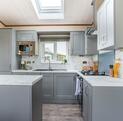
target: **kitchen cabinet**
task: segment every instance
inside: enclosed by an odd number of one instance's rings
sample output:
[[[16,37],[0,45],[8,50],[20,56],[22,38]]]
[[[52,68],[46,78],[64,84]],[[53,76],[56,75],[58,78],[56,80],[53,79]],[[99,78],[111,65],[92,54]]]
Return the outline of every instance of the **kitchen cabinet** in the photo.
[[[71,53],[70,51],[71,55],[77,56],[80,55],[84,55],[85,53],[85,32],[70,32],[70,37],[71,51],[70,49]]]
[[[106,28],[107,24],[106,26],[107,22],[106,24],[106,10],[104,5],[102,5],[98,13],[98,23],[100,23],[98,26],[98,48],[99,50],[105,48],[107,45],[107,40],[106,36],[107,36],[106,32],[107,32]]]
[[[25,79],[25,76],[18,76],[8,75],[7,77],[2,75],[1,79],[0,81],[2,82],[6,81],[5,82],[4,84],[0,84],[0,97],[3,97],[1,98],[0,99],[0,121],[42,121],[42,111],[41,94],[41,82],[42,80],[32,76],[32,78],[28,77],[31,79],[29,80],[27,76]],[[33,81],[31,80],[33,79],[34,79]],[[1,81],[2,79],[4,81]],[[22,80],[21,82],[19,81]],[[11,80],[11,84],[10,82]],[[12,81],[13,80],[15,81]],[[31,82],[28,82],[29,81]]]
[[[36,31],[32,30],[17,30],[17,41],[36,41],[37,39],[37,35]]]
[[[76,75],[73,73],[69,74],[61,73],[56,74],[58,73],[54,74],[54,97],[56,101],[64,103],[65,102],[69,102],[73,101],[74,103],[75,97],[75,84],[76,86],[75,81],[74,77]]]
[[[115,49],[122,48],[123,46],[122,35],[123,27],[123,23],[120,21],[123,21],[123,14],[121,12],[123,9],[122,7],[123,1],[119,0],[105,0],[99,10],[97,15],[98,27],[97,26],[98,30],[98,50],[105,49]]]
[[[11,29],[0,29],[0,72],[11,72],[12,69],[16,69],[16,43],[15,36],[16,38],[15,30]]]
[[[92,107],[91,109],[92,105],[92,89],[90,85],[84,80],[83,83],[83,115],[84,121],[92,121],[91,112],[92,114]]]
[[[65,103],[63,104],[72,103],[77,103],[75,96],[75,91],[76,81],[75,79],[76,73],[70,73],[64,72],[66,73],[58,72],[59,73],[55,72],[48,72],[50,73],[46,72],[47,73],[43,72],[30,72],[16,71],[11,74],[16,75],[43,75],[42,84],[42,94],[41,98],[43,103]]]
[[[33,30],[18,30],[17,29],[16,34],[17,38],[16,36],[17,41],[29,42],[27,41],[33,42],[34,40],[35,44],[35,55],[38,55],[39,51],[39,42],[37,32]]]
[[[123,81],[120,79],[115,79],[108,77],[90,77],[92,78],[86,77],[83,82],[83,117],[84,121],[117,121],[115,120],[122,121],[123,119],[122,113],[123,111],[123,104],[122,106],[123,98],[122,94],[123,92]]]
[[[85,34],[85,55],[91,55],[98,54],[97,45],[97,35],[89,35]]]
[[[97,12],[100,7],[104,1],[105,0],[93,0],[93,20],[94,26],[97,30]]]
[[[54,91],[53,93],[54,89],[53,91],[54,86],[53,83],[54,85],[53,74],[54,73],[42,73],[43,77],[42,84],[42,99],[43,103],[48,103],[52,102],[52,101],[54,97]]]

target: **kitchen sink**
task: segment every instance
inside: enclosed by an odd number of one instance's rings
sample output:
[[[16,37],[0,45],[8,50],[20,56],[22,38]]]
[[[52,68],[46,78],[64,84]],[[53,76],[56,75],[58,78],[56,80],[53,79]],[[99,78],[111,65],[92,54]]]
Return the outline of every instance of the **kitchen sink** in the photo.
[[[35,69],[32,71],[68,71],[65,69]]]

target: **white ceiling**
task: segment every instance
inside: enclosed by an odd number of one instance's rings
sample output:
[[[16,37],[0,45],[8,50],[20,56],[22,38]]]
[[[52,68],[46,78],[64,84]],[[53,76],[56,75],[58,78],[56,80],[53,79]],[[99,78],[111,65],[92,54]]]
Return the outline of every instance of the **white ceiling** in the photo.
[[[93,20],[93,12],[91,4],[92,0],[64,0],[65,2],[65,19],[63,20],[39,20],[36,14],[32,4],[31,0],[0,0],[0,20],[7,25],[24,25],[41,24],[91,24]]]

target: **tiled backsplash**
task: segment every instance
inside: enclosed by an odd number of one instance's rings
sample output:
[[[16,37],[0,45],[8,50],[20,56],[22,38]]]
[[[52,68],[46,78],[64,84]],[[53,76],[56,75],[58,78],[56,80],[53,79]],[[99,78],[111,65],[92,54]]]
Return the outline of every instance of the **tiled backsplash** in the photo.
[[[87,61],[88,61],[90,65],[94,63],[91,62],[93,62],[93,58],[91,56],[87,57],[88,56],[84,57],[74,56],[69,56],[69,60],[67,64],[53,63],[51,63],[51,68],[56,69],[69,69],[74,70],[72,69],[77,70],[81,70],[82,65],[82,61],[86,60]],[[48,64],[46,63],[41,63],[41,57],[40,56],[36,57],[29,57],[23,56],[22,59],[22,61],[29,61],[34,62],[32,61],[36,62],[33,64],[33,63],[29,66],[32,66],[33,69],[42,68],[43,69],[48,68]]]
[[[113,65],[114,63],[115,58],[115,54],[114,50],[110,51],[109,51],[102,53],[99,54],[99,66],[98,71],[101,72],[105,72],[106,75],[110,75],[109,74],[110,67],[109,69],[110,65]]]

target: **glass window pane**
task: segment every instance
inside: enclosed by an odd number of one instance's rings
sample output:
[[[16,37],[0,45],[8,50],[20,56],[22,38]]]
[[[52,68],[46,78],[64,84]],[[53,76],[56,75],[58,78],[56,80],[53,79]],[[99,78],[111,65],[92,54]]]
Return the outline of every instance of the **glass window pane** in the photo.
[[[48,59],[53,60],[54,54],[54,43],[45,43],[45,59],[48,60]]]
[[[65,58],[66,60],[67,52],[67,43],[65,42],[57,42],[57,60],[60,61],[64,61]]]

